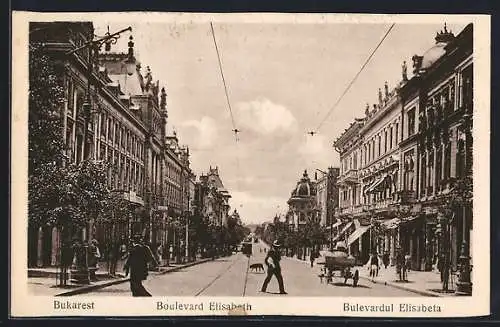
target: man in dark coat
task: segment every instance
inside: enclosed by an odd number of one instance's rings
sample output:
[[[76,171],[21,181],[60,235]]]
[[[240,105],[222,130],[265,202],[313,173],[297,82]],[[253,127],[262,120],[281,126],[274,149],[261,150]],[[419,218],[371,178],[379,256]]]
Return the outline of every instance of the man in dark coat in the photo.
[[[264,261],[268,268],[267,275],[261,288],[261,292],[266,292],[267,287],[273,275],[275,276],[278,282],[279,286],[280,294],[287,294],[284,289],[284,285],[283,280],[281,273],[281,269],[280,265],[281,255],[279,251],[280,246],[278,242],[274,241],[271,249],[267,253],[266,257]]]
[[[131,291],[133,296],[151,296],[151,294],[146,290],[142,284],[143,280],[146,280],[148,275],[148,263],[151,262],[156,263],[154,258],[148,248],[141,243],[141,238],[139,234],[133,237],[131,246],[130,253],[124,267],[125,275],[127,276],[130,270],[130,283]]]

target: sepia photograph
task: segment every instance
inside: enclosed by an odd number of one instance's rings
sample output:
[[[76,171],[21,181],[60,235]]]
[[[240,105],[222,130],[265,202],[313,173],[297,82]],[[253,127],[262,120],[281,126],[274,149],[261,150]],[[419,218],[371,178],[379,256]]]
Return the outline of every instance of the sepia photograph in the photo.
[[[489,202],[489,92],[489,50],[489,19],[477,16],[318,15],[267,15],[139,14],[117,13],[113,15],[18,13],[20,39],[14,38],[13,67],[20,67],[12,91],[21,93],[19,105],[13,107],[13,144],[21,164],[13,172],[13,205],[11,251],[13,269],[11,295],[21,294],[34,303],[50,297],[43,309],[50,315],[96,314],[101,300],[119,311],[127,299],[142,298],[153,315],[290,314],[286,304],[297,300],[305,315],[429,315],[489,312],[489,238]],[[319,304],[304,307],[304,301],[314,298]],[[140,311],[141,302],[124,315]],[[266,303],[271,309],[256,308],[257,303]],[[484,39],[476,38],[481,27]]]

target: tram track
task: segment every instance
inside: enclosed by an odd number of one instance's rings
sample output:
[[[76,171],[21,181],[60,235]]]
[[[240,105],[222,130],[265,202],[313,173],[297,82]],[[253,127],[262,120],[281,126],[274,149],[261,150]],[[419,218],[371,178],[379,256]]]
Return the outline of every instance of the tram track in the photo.
[[[195,293],[194,296],[199,296],[206,291],[212,286],[214,285],[216,281],[217,281],[226,274],[239,262],[240,262],[240,258],[237,258],[232,262],[224,269],[213,278],[211,279],[209,283],[208,283]],[[248,273],[249,261],[250,259],[248,257],[247,268],[245,274],[244,284],[242,293],[244,297],[244,295],[246,291],[246,286],[248,278]]]

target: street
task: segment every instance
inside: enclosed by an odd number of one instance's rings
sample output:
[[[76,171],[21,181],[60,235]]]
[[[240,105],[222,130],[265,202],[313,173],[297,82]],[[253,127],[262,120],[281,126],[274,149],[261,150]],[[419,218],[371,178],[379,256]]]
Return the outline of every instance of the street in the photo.
[[[277,281],[273,278],[268,286],[267,293],[261,293],[260,289],[266,274],[262,272],[247,271],[247,267],[253,263],[263,263],[265,253],[262,244],[253,244],[253,254],[249,260],[244,254],[238,253],[226,258],[221,258],[163,275],[151,276],[143,284],[153,296],[338,296],[403,297],[418,296],[417,294],[394,288],[380,284],[376,284],[361,278],[357,287],[351,287],[352,280],[348,281],[347,285],[342,284],[343,280],[339,278],[335,280],[335,285],[322,284],[318,276],[319,266],[310,267],[309,263],[303,262],[285,257],[281,260],[283,278],[288,295],[279,295]],[[131,296],[128,282],[99,289],[93,292],[91,296]],[[81,296],[89,296],[88,293]]]

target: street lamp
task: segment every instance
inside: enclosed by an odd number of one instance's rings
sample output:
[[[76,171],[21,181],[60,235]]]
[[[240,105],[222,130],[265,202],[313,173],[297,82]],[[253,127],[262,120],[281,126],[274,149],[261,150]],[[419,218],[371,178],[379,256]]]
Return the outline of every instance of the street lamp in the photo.
[[[468,230],[467,218],[468,200],[467,196],[463,196],[462,207],[462,241],[460,253],[458,260],[459,279],[457,285],[456,293],[460,295],[468,295],[472,294],[471,272],[472,268],[470,262],[471,258],[469,255],[469,245],[467,241],[466,234]],[[468,106],[463,116],[461,127],[465,134],[465,171],[463,183],[468,183],[473,181],[468,179],[472,174],[472,112],[471,114],[472,106]]]
[[[112,34],[108,31],[104,36],[94,40],[90,40],[81,46],[74,49],[66,53],[67,55],[71,55],[83,49],[88,49],[87,80],[87,88],[85,100],[82,105],[82,109],[84,114],[83,146],[84,148],[84,158],[88,158],[89,154],[89,150],[87,146],[87,138],[91,112],[92,112],[91,89],[94,65],[94,57],[99,51],[103,44],[105,46],[105,50],[109,51],[111,47],[111,44],[115,44],[122,33],[133,30],[130,26]]]

